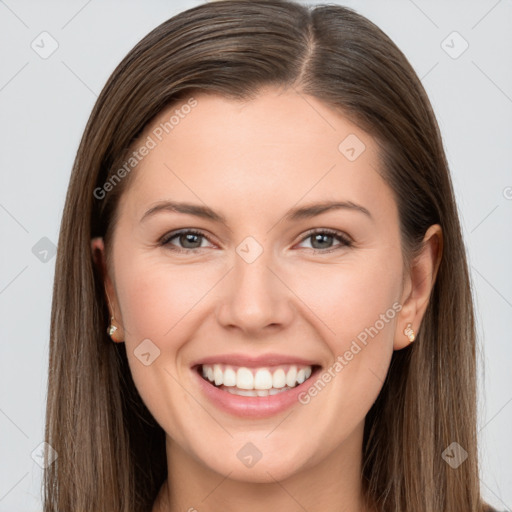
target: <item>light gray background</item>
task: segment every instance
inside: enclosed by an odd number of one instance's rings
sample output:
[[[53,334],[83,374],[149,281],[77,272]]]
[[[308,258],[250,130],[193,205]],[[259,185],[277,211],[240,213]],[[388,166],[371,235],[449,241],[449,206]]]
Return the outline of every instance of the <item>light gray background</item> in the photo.
[[[111,72],[132,46],[154,27],[178,12],[197,5],[201,1],[114,1],[98,0],[46,1],[0,0],[0,214],[1,236],[0,310],[1,314],[0,397],[0,511],[41,511],[40,487],[42,470],[31,455],[43,441],[50,311],[55,259],[50,247],[57,242],[60,219],[73,160],[83,130],[97,96]],[[481,348],[479,426],[482,493],[486,499],[500,510],[512,508],[512,445],[510,438],[512,419],[512,274],[510,267],[512,260],[512,2],[508,0],[450,2],[418,0],[376,1],[333,2],[351,6],[380,26],[402,49],[421,78],[433,104],[441,128],[456,191],[473,280]],[[30,47],[45,30],[58,42],[58,49],[45,60]],[[464,46],[464,41],[451,33],[456,30],[470,46],[458,58],[453,58]]]

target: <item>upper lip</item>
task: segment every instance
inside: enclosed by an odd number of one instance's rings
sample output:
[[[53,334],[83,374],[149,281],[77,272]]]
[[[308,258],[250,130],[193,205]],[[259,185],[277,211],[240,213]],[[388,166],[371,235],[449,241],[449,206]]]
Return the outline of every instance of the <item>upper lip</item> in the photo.
[[[317,362],[293,356],[281,354],[269,353],[256,356],[252,356],[245,354],[230,353],[232,354],[220,354],[202,358],[192,363],[190,367],[194,367],[205,364],[213,364],[217,363],[245,367],[257,367],[274,366],[290,364],[294,364],[308,366],[320,365]]]

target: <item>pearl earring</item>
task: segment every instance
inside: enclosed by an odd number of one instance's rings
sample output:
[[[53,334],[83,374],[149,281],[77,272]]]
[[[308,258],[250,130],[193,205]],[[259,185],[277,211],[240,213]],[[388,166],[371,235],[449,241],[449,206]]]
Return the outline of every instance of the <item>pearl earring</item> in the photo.
[[[117,341],[112,338],[114,334],[118,329],[114,324],[114,316],[112,313],[110,324],[107,329],[107,333],[112,339],[113,342]],[[106,293],[108,302],[110,306],[110,309],[113,311],[112,307],[108,293]]]
[[[412,324],[410,323],[409,322],[403,332],[408,338],[410,342],[413,342],[415,339],[415,333],[413,329],[412,328]]]
[[[114,317],[112,315],[111,322],[111,323],[107,329],[107,334],[112,337],[117,330],[117,328],[112,322],[114,321]]]

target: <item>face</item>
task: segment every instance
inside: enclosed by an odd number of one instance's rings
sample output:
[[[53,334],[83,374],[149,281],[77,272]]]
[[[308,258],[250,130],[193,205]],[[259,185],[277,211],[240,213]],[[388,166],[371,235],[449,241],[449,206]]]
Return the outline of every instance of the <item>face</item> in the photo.
[[[393,351],[406,345],[402,304],[408,292],[401,252],[398,213],[392,192],[378,172],[380,167],[375,140],[319,100],[294,92],[265,89],[255,99],[241,103],[211,94],[197,94],[191,109],[175,105],[161,114],[134,146],[152,146],[133,172],[132,181],[119,202],[119,217],[112,241],[112,263],[106,284],[137,389],[149,410],[167,434],[169,446],[206,470],[246,481],[269,481],[269,474],[279,480],[334,457],[344,457],[360,449],[365,417],[383,385]],[[162,129],[178,108],[171,128]],[[170,207],[170,202],[191,205],[183,208]]]

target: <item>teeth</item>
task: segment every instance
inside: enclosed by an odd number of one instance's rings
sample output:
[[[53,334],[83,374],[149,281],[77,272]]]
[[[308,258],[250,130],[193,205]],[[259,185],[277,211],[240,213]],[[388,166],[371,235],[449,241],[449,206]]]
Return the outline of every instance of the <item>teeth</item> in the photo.
[[[282,389],[273,389],[275,388],[267,389],[241,389],[234,387],[218,386],[223,390],[233,395],[246,396],[263,396],[276,395],[284,391],[288,391],[290,388],[287,387]]]
[[[223,373],[221,368],[219,365],[215,365],[213,369],[213,372],[215,385],[219,385],[223,383]]]
[[[272,387],[275,388],[279,389],[284,387],[286,383],[286,378],[284,370],[280,368],[275,371],[272,377]]]
[[[278,394],[278,393],[289,390],[291,388],[287,387],[280,389],[276,389],[272,388],[267,390],[248,390],[240,389],[236,387],[227,387],[223,385],[219,387],[221,389],[235,395],[243,396],[260,397]]]
[[[260,390],[267,390],[273,387],[273,379],[272,375],[269,370],[265,369],[261,369],[256,372],[254,381],[254,385],[255,389]]]
[[[223,374],[223,378],[221,384],[223,384],[226,386],[236,386],[237,377],[235,371],[231,368],[226,368]]]
[[[254,389],[254,377],[252,373],[249,369],[244,367],[240,367],[237,371],[236,378],[237,376],[236,385],[239,389],[252,390]]]
[[[204,364],[202,367],[202,374],[204,378],[208,380],[216,386],[243,396],[262,396],[273,395],[279,392],[284,391],[304,382],[312,374],[312,367],[308,366],[286,365],[273,368],[266,367],[258,368],[236,367],[220,364]]]
[[[296,382],[297,370],[296,366],[291,366],[289,370],[286,375],[286,384],[291,387],[295,386]]]

